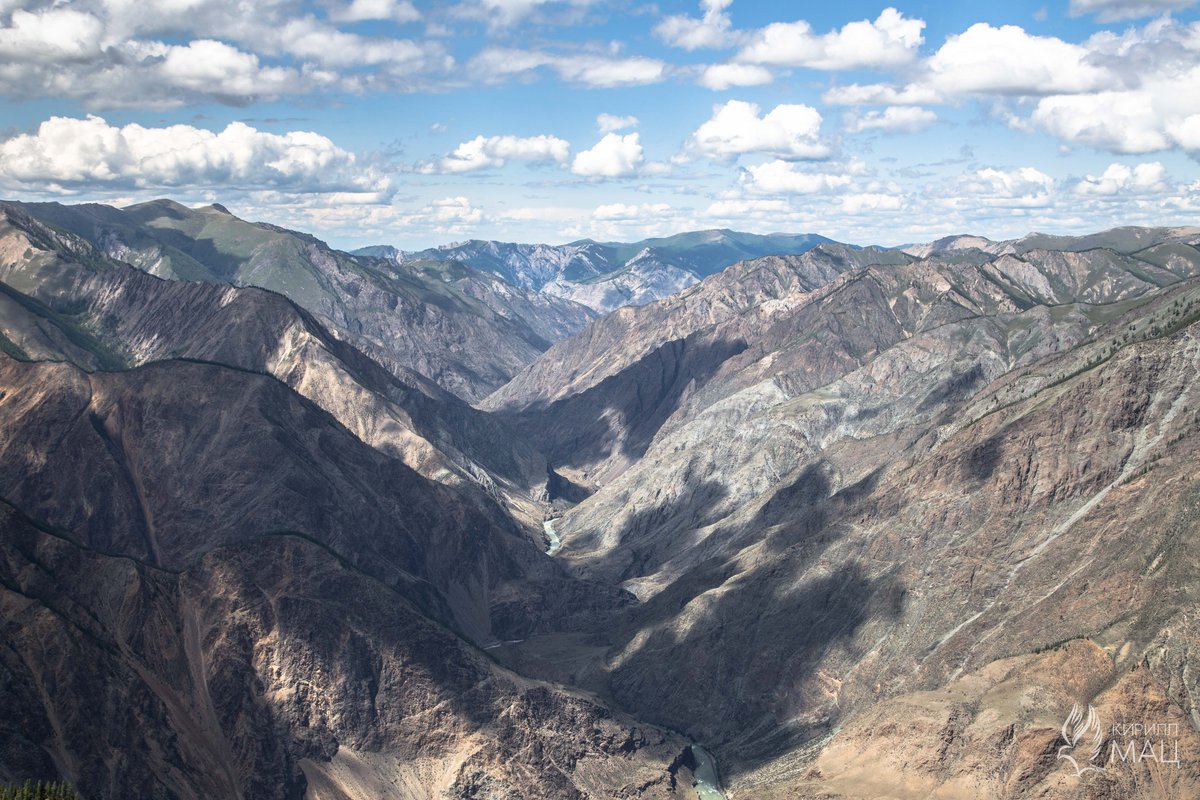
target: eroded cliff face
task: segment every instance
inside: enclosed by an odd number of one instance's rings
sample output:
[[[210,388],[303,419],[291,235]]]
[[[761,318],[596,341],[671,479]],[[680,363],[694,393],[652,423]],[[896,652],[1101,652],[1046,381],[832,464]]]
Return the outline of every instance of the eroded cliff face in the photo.
[[[1095,704],[1107,720],[1190,719],[1195,685],[1184,656],[1165,657],[1163,646],[1189,650],[1195,574],[1194,449],[1198,428],[1197,251],[1186,241],[1166,270],[1115,252],[1027,252],[1020,258],[979,253],[841,271],[821,286],[763,295],[739,312],[688,332],[679,347],[716,356],[666,365],[661,349],[637,357],[639,323],[654,335],[670,317],[671,302],[647,308],[579,391],[503,410],[519,420],[562,405],[614,410],[607,428],[573,442],[546,426],[547,452],[595,478],[594,493],[557,522],[565,559],[579,574],[622,584],[642,601],[567,678],[606,688],[623,705],[711,745],[734,796],[870,797],[894,780],[899,796],[1188,796],[1196,782],[1195,760],[1158,781],[1155,763],[1065,782],[1051,745],[1072,702]],[[1045,647],[1104,654],[1070,681],[1039,683]],[[553,638],[514,646],[513,663],[552,674]],[[553,361],[569,348],[590,346],[587,333],[563,343],[524,373],[551,387]],[[660,392],[646,415],[647,380],[622,378],[656,371],[684,390]],[[893,757],[876,784],[868,780],[872,736]],[[727,297],[726,273],[692,291]],[[928,705],[924,697],[966,691],[972,699]],[[910,726],[902,717],[912,696],[927,710]],[[932,720],[956,713],[948,734]],[[1144,694],[1127,689],[1134,671]],[[1195,743],[1191,723],[1180,747]],[[943,733],[956,744],[939,751]]]

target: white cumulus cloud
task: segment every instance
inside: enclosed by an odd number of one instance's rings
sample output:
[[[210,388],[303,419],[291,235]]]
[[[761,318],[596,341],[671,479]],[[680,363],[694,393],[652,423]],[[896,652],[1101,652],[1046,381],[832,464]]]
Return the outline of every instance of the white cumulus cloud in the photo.
[[[611,132],[606,135],[590,149],[577,153],[572,163],[571,169],[574,174],[590,177],[628,177],[636,174],[644,159],[643,150],[638,132],[622,136]]]
[[[163,85],[197,93],[209,92],[228,98],[268,95],[285,91],[300,79],[292,69],[263,66],[256,55],[243,52],[225,43],[211,40],[195,40],[186,45],[166,47],[160,54],[148,78],[155,79]]]
[[[474,207],[469,199],[463,196],[456,196],[434,200],[423,211],[429,220],[439,226],[455,226],[467,223],[479,223],[483,218],[483,212],[479,209]]]
[[[672,214],[672,207],[666,203],[642,204],[611,203],[598,206],[592,214],[594,219],[606,221],[643,221],[650,218],[666,216]]]
[[[972,208],[982,206],[993,208],[1044,208],[1052,205],[1055,182],[1051,176],[1033,167],[1022,167],[1011,169],[985,168],[963,176],[955,182],[954,190],[948,193],[943,202],[951,206]]]
[[[519,160],[533,162],[551,162],[564,163],[568,160],[570,147],[567,141],[554,136],[542,135],[532,137],[500,136],[485,137],[481,135],[459,145],[455,150],[436,163],[424,163],[418,166],[418,171],[426,173],[462,173],[504,166],[508,160]]]
[[[405,65],[420,69],[442,60],[441,46],[435,43],[418,43],[411,40],[385,37],[369,37],[347,32],[319,22],[309,16],[288,21],[259,40],[258,44],[269,52],[284,53],[325,65],[336,67],[349,67],[361,65]]]
[[[1183,149],[1191,151],[1200,151],[1200,112],[1180,119],[1168,121],[1166,125],[1166,129],[1173,140]]]
[[[690,148],[708,157],[728,159],[744,154],[761,153],[785,159],[821,159],[830,155],[830,146],[820,137],[822,118],[819,112],[810,106],[797,104],[780,104],[763,116],[759,117],[760,109],[756,104],[743,101],[733,100],[714,108],[713,116],[692,134],[688,142]]]
[[[600,113],[597,117],[597,125],[598,129],[601,133],[605,133],[637,127],[639,121],[636,116],[621,116],[604,113]]]
[[[666,75],[666,64],[656,59],[643,57],[613,58],[577,55],[557,58],[551,65],[564,80],[592,87],[606,88],[652,84],[662,81]]]
[[[1125,192],[1155,192],[1165,190],[1166,171],[1162,162],[1151,162],[1130,166],[1114,162],[1099,176],[1088,175],[1075,186],[1075,192],[1084,195],[1112,196]]]
[[[958,102],[971,98],[991,101],[994,115],[1016,130],[1046,132],[1068,145],[1079,145],[1121,154],[1137,154],[1176,149],[1194,152],[1200,150],[1200,55],[1200,22],[1182,23],[1163,16],[1144,25],[1117,32],[1101,30],[1078,44],[1049,36],[1036,36],[1017,26],[979,23],[948,39],[935,53],[910,70],[911,82],[905,85],[878,84],[835,86],[825,92],[822,99],[829,104],[911,106]],[[875,120],[869,114],[852,119]]]
[[[132,124],[117,128],[96,115],[85,118],[53,117],[42,123],[34,133],[20,134],[0,142],[0,181],[12,186],[67,190],[84,185],[139,188],[174,187],[232,187],[238,189],[284,189],[294,192],[381,192],[387,190],[387,179],[358,163],[355,155],[335,145],[331,140],[317,133],[302,131],[277,134],[260,131],[237,121],[216,132],[185,125],[155,128]]]
[[[907,133],[913,133],[923,130],[936,122],[938,118],[936,114],[930,110],[914,106],[893,106],[880,111],[848,114],[844,120],[845,128],[848,133],[857,133],[870,130],[876,130]]]
[[[944,100],[940,93],[929,87],[917,85],[910,85],[900,88],[887,84],[851,84],[829,88],[822,94],[822,101],[831,105],[916,105],[938,103]]]
[[[815,194],[843,188],[851,185],[852,179],[849,174],[807,171],[798,169],[796,163],[779,160],[774,160],[747,167],[741,178],[742,185],[750,194],[773,195],[800,194]]]
[[[488,47],[476,54],[468,63],[468,72],[476,79],[485,83],[499,83],[515,77],[524,77],[542,68],[553,69],[563,80],[591,88],[610,88],[658,83],[666,78],[668,70],[666,63],[656,59],[639,56],[626,57],[606,56],[584,53],[563,54],[543,51],[514,48]]]
[[[68,8],[51,8],[32,12],[21,9],[13,11],[9,25],[0,28],[0,60],[47,62],[73,61],[96,57],[101,53],[104,30],[102,22],[93,15]]]
[[[733,0],[701,0],[702,17],[698,19],[684,15],[675,15],[664,18],[655,28],[655,33],[667,44],[689,50],[704,48],[722,48],[734,42],[735,36],[731,29],[731,21],[725,11],[731,4]]]
[[[1127,92],[1105,92],[1085,95],[1048,97],[1040,100],[1031,117],[1036,125],[1061,139],[1119,153],[1144,153],[1167,149],[1171,141],[1154,106],[1154,98],[1145,92],[1131,91]]]
[[[699,80],[700,85],[715,91],[720,91],[737,86],[754,86],[770,83],[773,79],[772,73],[764,67],[750,64],[728,63],[711,65],[705,68]]]
[[[1194,90],[1200,80],[1200,23],[1185,25],[1161,18],[1139,29],[1130,29],[1119,35],[1108,33],[1094,35],[1088,42],[1093,60],[1104,63],[1123,77],[1117,88],[1074,95],[1058,95],[1040,99],[1030,117],[1031,124],[1071,144],[1080,144],[1117,153],[1146,153],[1174,148],[1200,152],[1200,94]]]
[[[330,19],[339,22],[353,22],[375,20],[390,20],[400,23],[416,21],[421,16],[410,0],[353,0],[347,5],[335,8],[330,13]]]
[[[838,30],[823,34],[815,33],[808,21],[772,24],[755,33],[752,40],[737,56],[739,62],[831,70],[896,67],[910,63],[916,59],[923,37],[924,21],[905,17],[901,12],[889,6],[874,21],[864,20],[849,23]]]
[[[951,36],[925,64],[927,84],[948,95],[987,93],[1011,95],[1047,95],[1086,92],[1109,87],[1118,79],[1114,72],[1091,61],[1088,48],[1055,38],[1031,35],[1018,26],[1009,25],[994,27],[986,23],[976,23],[960,34]]]

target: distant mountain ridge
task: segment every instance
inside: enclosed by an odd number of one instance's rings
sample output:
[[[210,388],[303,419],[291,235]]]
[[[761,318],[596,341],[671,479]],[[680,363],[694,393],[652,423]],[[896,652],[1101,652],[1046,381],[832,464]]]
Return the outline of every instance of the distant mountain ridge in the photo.
[[[553,296],[572,300],[603,313],[628,305],[643,305],[678,292],[740,261],[771,255],[797,255],[834,240],[814,234],[751,234],[716,228],[630,242],[598,242],[586,239],[562,245],[526,244],[479,240],[459,242],[419,251],[404,251],[385,245],[357,249],[354,254],[389,259],[399,263],[427,261],[456,261],[496,276],[516,286]]]
[[[1079,252],[1091,249],[1109,249],[1122,254],[1132,254],[1152,246],[1200,234],[1199,227],[1157,227],[1153,228],[1125,226],[1082,236],[1070,236],[1032,232],[1014,240],[992,240],[982,236],[968,234],[947,236],[931,242],[903,245],[895,249],[920,258],[945,254],[955,251],[975,249],[993,255],[1019,255],[1035,250],[1060,250],[1068,252]]]

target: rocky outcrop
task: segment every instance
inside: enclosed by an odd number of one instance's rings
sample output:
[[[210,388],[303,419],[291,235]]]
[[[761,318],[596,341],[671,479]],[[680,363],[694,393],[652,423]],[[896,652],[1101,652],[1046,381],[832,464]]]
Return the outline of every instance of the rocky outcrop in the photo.
[[[0,695],[5,707],[0,780],[59,774],[87,797],[198,798],[517,797],[682,797],[670,766],[686,744],[661,730],[632,722],[592,700],[510,674],[417,611],[402,593],[365,574],[329,549],[299,534],[278,533],[210,549],[182,570],[164,569],[137,558],[99,552],[0,503],[0,623],[6,645],[0,656]]]

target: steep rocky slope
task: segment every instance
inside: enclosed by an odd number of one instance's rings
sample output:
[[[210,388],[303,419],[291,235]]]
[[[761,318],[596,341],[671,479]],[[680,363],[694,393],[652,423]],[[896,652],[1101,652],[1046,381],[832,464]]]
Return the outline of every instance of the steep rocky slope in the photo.
[[[629,243],[578,241],[566,245],[520,244],[473,240],[410,253],[389,247],[371,247],[355,252],[390,258],[400,263],[425,260],[455,261],[495,275],[508,282],[550,296],[570,299],[604,314],[625,306],[640,305],[674,294],[741,260],[768,255],[798,254],[832,240],[812,234],[790,235],[784,234],[758,235],[725,230],[705,230]]]
[[[747,338],[736,331],[738,325],[753,330],[764,319],[787,308],[847,270],[867,264],[905,264],[910,258],[896,252],[871,248],[858,250],[839,245],[823,245],[801,256],[771,257],[740,263],[678,295],[642,308],[620,310],[557,345],[483,402],[483,407],[493,411],[536,441],[558,471],[588,486],[603,481],[641,457],[656,431],[697,387],[710,380],[723,362],[748,348]]]
[[[739,266],[678,297],[599,324],[554,348],[488,402],[520,423],[546,413],[563,424],[543,426],[546,451],[591,481],[594,493],[556,522],[564,559],[581,575],[622,584],[642,600],[598,645],[563,660],[570,639],[550,636],[504,649],[512,664],[594,685],[647,719],[677,727],[714,749],[733,797],[976,797],[1183,797],[1200,788],[1198,765],[1115,764],[1103,773],[1064,776],[1054,755],[1059,726],[1073,703],[1094,703],[1107,721],[1192,721],[1195,688],[1185,653],[1197,645],[1191,616],[1197,590],[1194,449],[1198,428],[1200,237],[1172,234],[1172,241],[1127,255],[1111,250],[1031,250],[1017,257],[967,250],[912,263],[814,268],[797,260]],[[723,309],[742,275],[748,303],[672,328],[674,308]],[[572,371],[569,351],[586,352],[603,338],[604,357],[585,374]],[[557,407],[591,412],[575,440]],[[1180,747],[1200,745],[1190,722]]]
[[[81,238],[6,207],[0,233],[0,330],[6,354],[0,358],[0,624],[4,629],[0,781],[59,775],[90,797],[412,797],[677,797],[690,782],[685,741],[661,729],[636,723],[594,698],[501,670],[477,648],[544,630],[577,629],[619,612],[631,599],[617,588],[570,577],[517,520],[533,528],[547,477],[544,459],[501,424],[408,370],[391,373],[327,332],[315,318],[281,296],[263,290],[156,278],[109,257]]]
[[[5,612],[3,776],[62,774],[90,797],[299,797],[310,780],[317,797],[355,797],[380,780],[404,797],[503,796],[530,791],[540,796],[673,796],[673,764],[686,745],[675,737],[615,716],[593,700],[503,672],[468,643],[520,636],[564,619],[593,619],[606,590],[572,580],[514,529],[354,438],[330,417],[270,377],[207,364],[167,361],[130,371],[88,374],[66,364],[25,364],[0,356],[0,497],[4,497],[0,605]]]
[[[488,274],[449,264],[424,262],[400,265],[392,261],[353,256],[332,249],[313,237],[262,223],[254,224],[238,219],[219,205],[193,209],[165,200],[119,209],[101,205],[12,204],[34,218],[78,235],[109,256],[165,278],[261,287],[281,293],[312,313],[339,336],[396,373],[411,369],[470,402],[483,396],[506,381],[554,341],[578,330],[594,315],[581,305],[510,286]]]
[[[66,360],[88,369],[133,366],[167,358],[184,358],[215,362],[275,376],[328,411],[364,442],[400,459],[428,478],[455,485],[478,484],[532,524],[542,517],[537,501],[546,493],[547,470],[544,458],[503,425],[411,371],[397,366],[389,372],[333,336],[312,316],[279,295],[262,290],[191,282],[162,280],[112,260],[71,234],[54,230],[12,207],[0,211],[0,331],[12,354],[23,358]]]
[[[764,303],[785,302],[787,298],[819,288],[846,270],[872,264],[903,264],[913,260],[903,253],[875,248],[854,249],[843,245],[821,245],[800,256],[766,257],[736,264],[710,278],[701,285],[643,307],[622,309],[594,322],[577,335],[559,343],[486,400],[483,406],[498,410],[523,407],[579,393],[613,375],[667,342],[684,339],[695,333],[734,318]]]

